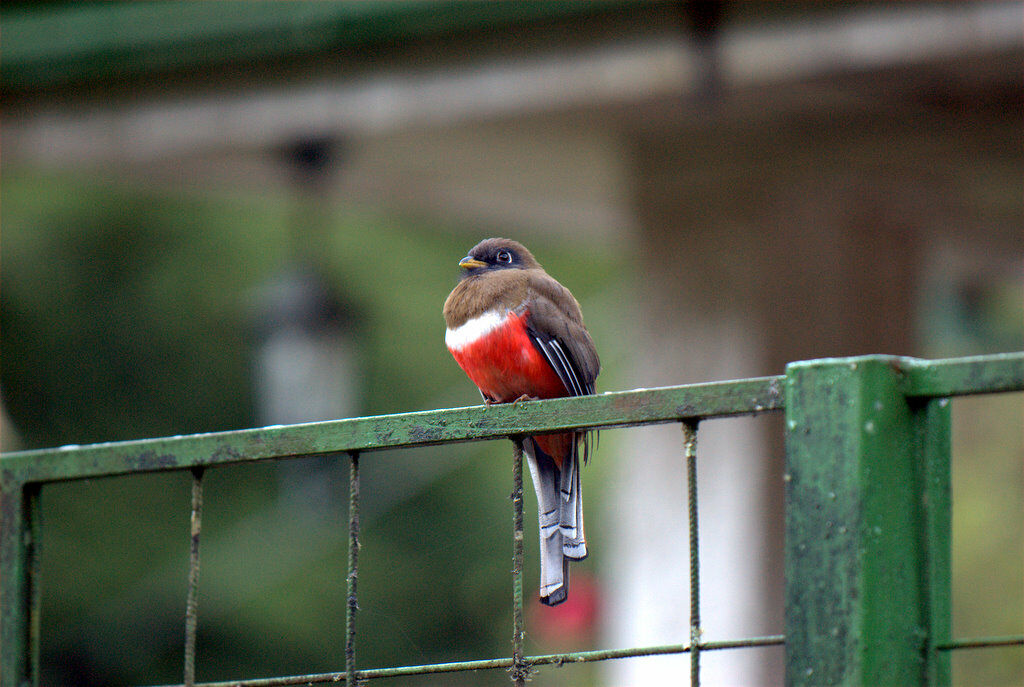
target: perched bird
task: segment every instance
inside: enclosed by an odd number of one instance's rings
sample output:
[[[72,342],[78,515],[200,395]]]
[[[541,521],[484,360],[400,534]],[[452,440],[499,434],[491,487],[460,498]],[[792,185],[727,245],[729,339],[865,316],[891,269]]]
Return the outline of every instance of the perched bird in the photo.
[[[584,325],[580,308],[570,291],[548,275],[528,250],[517,241],[493,237],[477,244],[458,264],[464,272],[443,306],[446,346],[489,404],[591,394],[601,365],[593,342]],[[568,592],[568,561],[586,558],[579,459],[587,460],[591,438],[585,431],[528,437],[523,444],[538,500],[541,562],[540,602],[553,606],[565,600]]]

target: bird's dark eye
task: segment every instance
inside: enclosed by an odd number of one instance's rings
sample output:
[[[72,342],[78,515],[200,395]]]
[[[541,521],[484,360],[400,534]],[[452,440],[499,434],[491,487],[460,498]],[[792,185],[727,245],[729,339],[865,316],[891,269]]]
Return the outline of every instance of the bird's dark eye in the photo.
[[[507,264],[512,264],[512,256],[510,252],[506,250],[499,250],[496,255],[497,262]]]

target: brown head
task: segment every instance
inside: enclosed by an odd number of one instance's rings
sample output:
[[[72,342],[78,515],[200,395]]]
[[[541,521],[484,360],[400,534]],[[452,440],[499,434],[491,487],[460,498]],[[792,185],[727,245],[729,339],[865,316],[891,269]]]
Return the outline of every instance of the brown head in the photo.
[[[489,309],[501,306],[512,308],[524,302],[529,294],[531,275],[541,275],[550,280],[534,257],[522,244],[510,239],[492,238],[480,242],[458,263],[462,270],[459,282],[444,304],[444,314],[447,326],[451,328],[457,326]]]
[[[542,269],[540,265],[526,247],[514,240],[503,238],[490,238],[482,241],[472,248],[466,257],[461,260],[459,265],[464,271],[461,278],[477,275],[486,270],[513,269]]]

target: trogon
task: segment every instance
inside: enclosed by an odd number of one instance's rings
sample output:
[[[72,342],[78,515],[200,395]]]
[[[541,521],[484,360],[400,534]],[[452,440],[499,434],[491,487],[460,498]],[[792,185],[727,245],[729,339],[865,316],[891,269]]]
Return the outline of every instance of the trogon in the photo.
[[[583,320],[580,306],[567,288],[548,275],[524,245],[510,239],[492,238],[479,242],[459,263],[462,277],[445,302],[446,346],[489,404],[592,394],[601,363]],[[591,442],[589,433],[576,431],[525,438],[523,445],[538,500],[541,562],[540,601],[553,606],[568,598],[568,561],[587,557],[583,518],[580,463],[588,457]]]

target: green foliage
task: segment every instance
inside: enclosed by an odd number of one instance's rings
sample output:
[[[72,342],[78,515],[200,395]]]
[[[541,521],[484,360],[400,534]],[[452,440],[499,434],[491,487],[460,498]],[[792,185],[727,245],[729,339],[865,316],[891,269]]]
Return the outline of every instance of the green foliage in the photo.
[[[0,324],[4,333],[1,375],[6,406],[27,446],[85,442],[242,427],[252,415],[241,298],[256,274],[257,246],[245,247],[239,236],[225,237],[215,228],[233,225],[223,213],[203,202],[184,203],[158,194],[130,193],[123,188],[8,175],[5,179],[3,287],[0,304]],[[237,255],[236,242],[244,258],[227,260],[226,255]]]

